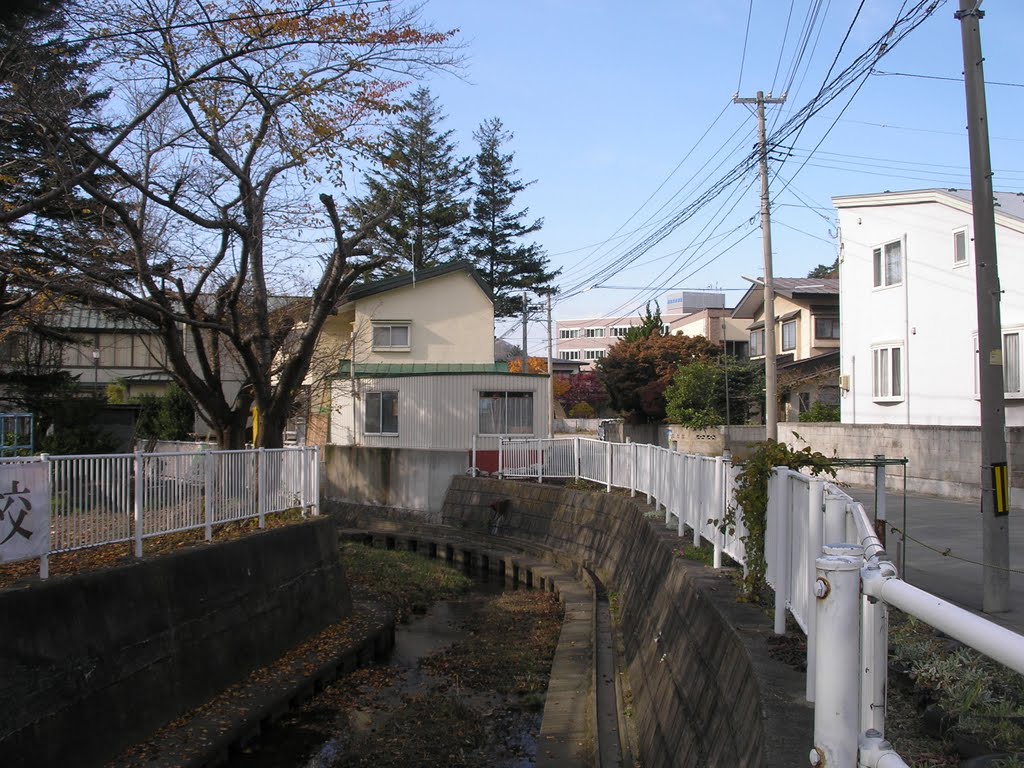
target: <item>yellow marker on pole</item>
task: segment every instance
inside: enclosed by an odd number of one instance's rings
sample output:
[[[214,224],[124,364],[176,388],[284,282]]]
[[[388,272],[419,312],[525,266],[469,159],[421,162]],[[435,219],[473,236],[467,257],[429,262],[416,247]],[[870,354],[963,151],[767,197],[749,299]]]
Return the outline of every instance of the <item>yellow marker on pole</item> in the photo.
[[[1006,462],[993,463],[992,471],[994,502],[994,512],[995,516],[1004,516],[1009,514],[1009,484],[1008,467]]]
[[[259,413],[258,408],[254,406],[251,410],[252,426],[252,443],[255,447],[258,443],[259,431]]]

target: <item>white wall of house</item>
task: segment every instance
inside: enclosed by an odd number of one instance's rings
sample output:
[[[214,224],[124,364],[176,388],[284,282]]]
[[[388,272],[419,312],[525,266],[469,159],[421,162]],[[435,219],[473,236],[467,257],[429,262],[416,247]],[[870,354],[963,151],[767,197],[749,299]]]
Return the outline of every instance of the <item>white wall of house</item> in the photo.
[[[935,190],[922,192],[835,198],[840,223],[841,373],[846,388],[841,397],[842,422],[862,424],[978,425],[979,403],[976,394],[976,349],[977,317],[971,208],[967,202]],[[997,212],[997,246],[1002,293],[1001,302],[1002,324],[1006,342],[1015,346],[1018,389],[1006,397],[1006,423],[1013,426],[1024,425],[1024,392],[1020,391],[1020,354],[1024,328],[1024,221]],[[895,243],[899,246],[899,280],[885,278],[884,267],[886,245]],[[886,356],[889,368],[898,361],[898,375],[874,382],[875,363]],[[954,234],[958,232],[966,232],[965,260],[955,263]],[[876,286],[874,261],[876,248],[882,257],[881,285]],[[897,361],[891,350],[899,349]]]
[[[472,446],[473,436],[480,432],[479,405],[481,392],[527,392],[532,394],[532,432],[529,436],[547,436],[549,404],[547,377],[515,374],[466,374],[369,378],[335,381],[333,385],[334,410],[331,421],[330,442],[341,445],[360,445],[376,447],[469,450]],[[388,434],[366,434],[366,394],[372,392],[397,392],[397,432]],[[354,383],[356,394],[354,401],[351,395]]]
[[[355,363],[401,363],[432,362],[485,363],[494,361],[493,336],[493,304],[477,283],[465,271],[457,271],[357,300],[354,316],[356,338]],[[408,324],[408,346],[386,349],[372,343],[374,325],[387,325],[389,321]]]

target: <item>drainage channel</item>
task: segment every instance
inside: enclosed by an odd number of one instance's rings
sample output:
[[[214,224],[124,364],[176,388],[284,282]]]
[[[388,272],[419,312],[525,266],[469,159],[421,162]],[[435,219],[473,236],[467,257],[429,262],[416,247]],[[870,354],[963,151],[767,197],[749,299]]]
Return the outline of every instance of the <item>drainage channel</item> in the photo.
[[[385,663],[364,668],[339,679],[301,707],[288,713],[244,748],[234,750],[227,764],[231,768],[332,768],[336,766],[445,765],[487,765],[502,768],[524,768],[535,764],[546,680],[541,683],[539,693],[480,689],[466,685],[456,662],[445,658],[459,643],[487,641],[486,637],[467,637],[467,627],[477,633],[487,632],[489,615],[506,610],[522,613],[523,622],[554,621],[555,638],[562,621],[552,595],[476,570],[472,591],[458,598],[434,603],[424,614],[396,628],[394,648]],[[437,557],[470,574],[462,563],[453,563],[443,549]],[[438,750],[427,758],[413,756],[423,750]],[[541,601],[549,602],[549,616],[543,616]],[[398,750],[398,754],[384,754],[389,747]]]

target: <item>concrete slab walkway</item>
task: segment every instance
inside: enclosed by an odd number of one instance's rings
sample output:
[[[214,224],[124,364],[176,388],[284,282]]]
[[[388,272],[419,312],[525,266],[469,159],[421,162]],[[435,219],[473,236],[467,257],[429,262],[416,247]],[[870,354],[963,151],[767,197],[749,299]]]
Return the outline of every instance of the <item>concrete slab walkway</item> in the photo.
[[[979,502],[965,502],[907,493],[905,527],[907,538],[902,574],[907,582],[955,604],[985,617],[1024,635],[1024,521],[1019,512],[1011,511],[1008,522],[1010,558],[1010,609],[1007,613],[983,614],[982,523]],[[904,498],[902,492],[889,491],[886,496],[887,519],[890,524],[904,530]],[[845,491],[864,504],[866,511],[874,517],[874,491],[870,488],[848,487]],[[897,534],[889,532],[886,549],[895,556]]]

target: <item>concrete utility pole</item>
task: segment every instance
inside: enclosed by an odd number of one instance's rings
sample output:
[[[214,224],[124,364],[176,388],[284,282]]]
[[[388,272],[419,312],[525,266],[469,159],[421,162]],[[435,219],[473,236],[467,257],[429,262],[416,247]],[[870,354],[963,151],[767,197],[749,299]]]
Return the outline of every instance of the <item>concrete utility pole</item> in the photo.
[[[522,364],[522,368],[521,372],[526,375],[529,371],[528,366],[529,355],[528,350],[528,304],[526,292],[524,291],[523,296],[522,343],[522,352],[521,356]]]
[[[1003,351],[1000,308],[1001,294],[998,272],[995,235],[994,204],[987,115],[979,24],[985,13],[979,9],[982,0],[960,0],[960,9],[954,15],[961,27],[970,155],[975,253],[976,294],[978,319],[981,455],[983,574],[983,610],[988,613],[1009,611],[1009,554],[1008,531],[1009,496],[1003,384]]]
[[[552,314],[552,297],[550,289],[547,294],[547,328],[548,334],[547,357],[548,387],[548,439],[553,438],[554,400],[553,373],[553,337]]]
[[[777,389],[774,294],[771,240],[771,228],[767,158],[768,152],[766,139],[764,110],[765,104],[784,104],[786,95],[774,99],[771,95],[766,97],[762,91],[758,91],[755,98],[741,98],[734,95],[733,102],[739,104],[756,104],[757,109],[761,188],[761,214],[764,268],[765,378],[765,408],[766,438],[774,441],[778,440]]]

